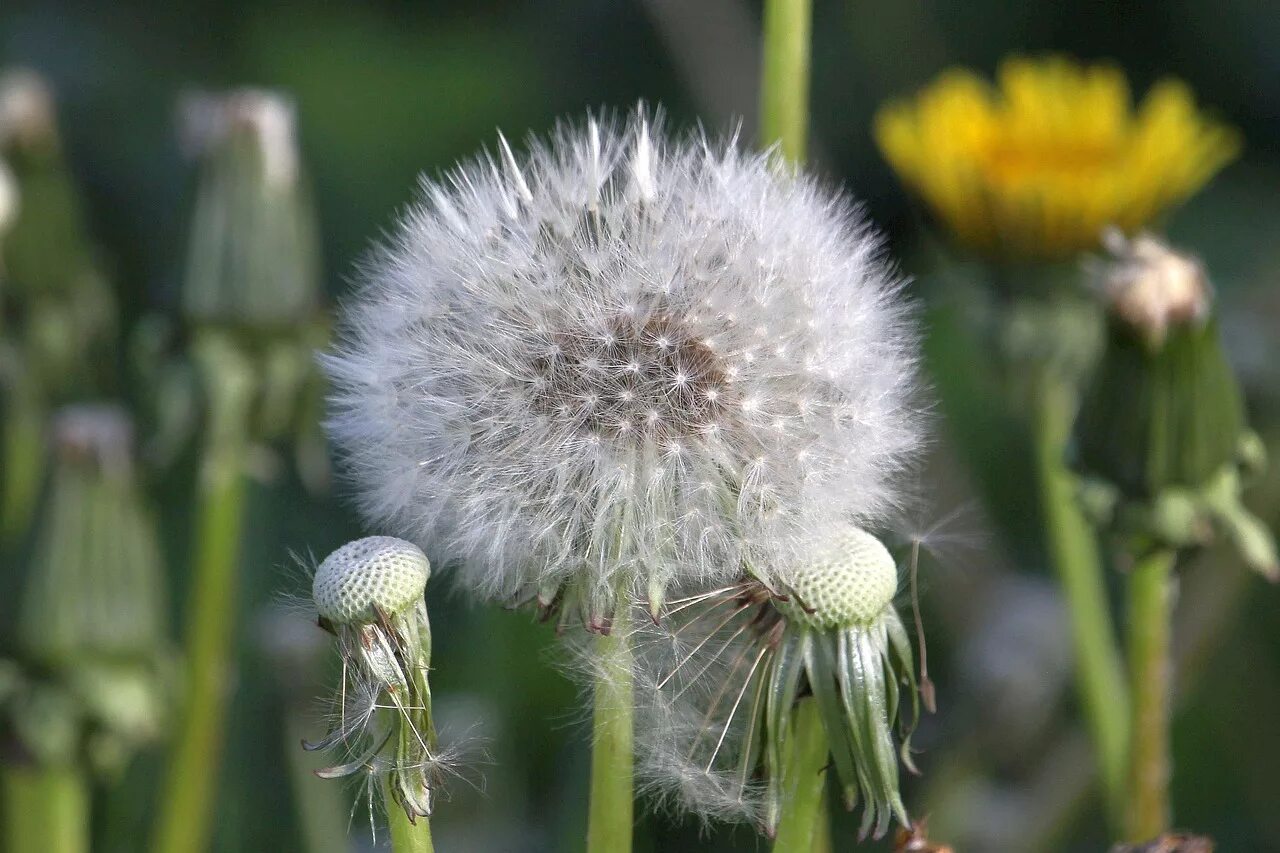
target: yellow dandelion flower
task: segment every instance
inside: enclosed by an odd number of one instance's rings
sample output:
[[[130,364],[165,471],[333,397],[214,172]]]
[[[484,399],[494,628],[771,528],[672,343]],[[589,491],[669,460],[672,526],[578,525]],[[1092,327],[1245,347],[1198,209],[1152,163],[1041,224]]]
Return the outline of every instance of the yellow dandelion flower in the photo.
[[[1063,57],[1005,60],[999,70],[997,88],[963,68],[946,71],[912,100],[889,103],[875,117],[875,138],[889,163],[961,242],[987,252],[1037,258],[1060,258],[1098,245],[1104,228],[1113,225],[1128,233],[1136,232],[1161,213],[1190,196],[1240,151],[1240,138],[1235,131],[1198,113],[1189,87],[1177,80],[1157,82],[1135,111],[1124,72],[1109,64],[1082,65]]]

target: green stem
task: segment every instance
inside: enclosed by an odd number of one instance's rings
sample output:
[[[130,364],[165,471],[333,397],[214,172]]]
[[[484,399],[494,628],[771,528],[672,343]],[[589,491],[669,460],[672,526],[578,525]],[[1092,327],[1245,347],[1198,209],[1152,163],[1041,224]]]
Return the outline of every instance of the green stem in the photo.
[[[1067,382],[1043,376],[1037,397],[1034,428],[1037,475],[1039,479],[1047,547],[1065,597],[1070,623],[1077,690],[1096,755],[1111,820],[1119,821],[1124,792],[1126,757],[1128,746],[1128,702],[1123,669],[1110,616],[1101,557],[1096,537],[1077,504],[1075,479],[1065,465],[1065,451],[1075,412],[1075,393]]]
[[[4,771],[5,827],[4,837],[7,853],[88,853],[90,846],[90,794],[88,782],[78,769],[66,766],[20,767],[11,766]]]
[[[591,762],[591,785],[587,837],[587,853],[628,853],[632,846],[633,814],[633,688],[632,657],[627,638],[627,607],[625,597],[621,596],[610,634],[599,636],[596,642],[601,673],[594,687],[593,742]]]
[[[159,853],[194,853],[205,848],[209,839],[224,725],[229,697],[234,635],[238,561],[243,517],[244,477],[237,472],[226,471],[209,484],[200,504],[196,540],[199,550],[187,614],[189,633],[186,646],[187,666],[187,689],[166,784],[155,849]]]
[[[0,463],[3,473],[0,484],[0,508],[4,511],[0,521],[0,547],[16,546],[26,532],[39,491],[44,460],[43,409],[38,396],[28,379],[19,376],[8,394],[4,411],[5,421],[3,432],[4,445]]]
[[[783,749],[783,805],[773,848],[774,853],[812,853],[826,836],[821,825],[825,815],[825,768],[829,759],[829,747],[816,701],[808,697],[798,702],[792,714],[792,729]]]
[[[393,853],[433,853],[434,849],[429,819],[424,817],[417,819],[416,823],[411,823],[403,809],[397,806],[388,789],[387,806],[389,828]]]
[[[782,154],[789,162],[800,164],[806,159],[810,65],[811,0],[766,0],[764,11],[763,58],[760,103],[760,134],[762,146],[779,143]]]
[[[186,689],[163,796],[154,845],[155,853],[198,853],[206,848],[210,839],[225,719],[229,702],[235,640],[237,583],[247,481],[244,474],[249,410],[254,384],[252,364],[224,339],[212,336],[197,339],[192,353],[201,366],[209,399],[207,450],[201,471],[194,574],[187,607]]]
[[[1135,843],[1152,839],[1169,829],[1170,812],[1168,791],[1171,769],[1169,749],[1171,686],[1171,621],[1174,599],[1172,571],[1176,557],[1173,551],[1157,551],[1138,562],[1131,571],[1128,588],[1129,604],[1128,651],[1133,702],[1132,715],[1132,741],[1129,759],[1129,795],[1126,814],[1126,837]]]

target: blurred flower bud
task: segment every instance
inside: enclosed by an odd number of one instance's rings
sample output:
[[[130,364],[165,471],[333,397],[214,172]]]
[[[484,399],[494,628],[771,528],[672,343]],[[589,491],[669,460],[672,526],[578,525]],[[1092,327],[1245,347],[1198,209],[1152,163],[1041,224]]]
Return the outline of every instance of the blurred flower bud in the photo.
[[[1222,347],[1213,310],[1213,293],[1202,265],[1193,257],[1176,251],[1148,234],[1130,240],[1113,233],[1106,238],[1113,259],[1095,271],[1108,314],[1108,338],[1104,356],[1088,388],[1076,425],[1077,465],[1085,475],[1103,480],[1117,490],[1112,527],[1125,534],[1135,535],[1152,547],[1184,548],[1204,543],[1216,533],[1229,537],[1250,566],[1271,577],[1280,572],[1270,534],[1241,504],[1242,474],[1255,474],[1262,460],[1246,426],[1242,394]]]
[[[100,770],[116,769],[138,746],[158,736],[166,716],[166,680],[169,658],[165,619],[166,604],[160,555],[153,528],[133,479],[131,422],[123,411],[112,406],[76,406],[59,411],[52,426],[53,463],[35,537],[17,625],[20,663],[27,677],[10,709],[25,747],[39,760],[73,761],[83,757]]]
[[[300,172],[293,104],[282,95],[264,90],[246,89],[220,94],[191,94],[182,104],[181,135],[185,151],[200,164],[196,204],[191,226],[186,274],[182,296],[183,310],[189,321],[253,328],[289,328],[312,317],[319,298],[316,222]]]
[[[112,361],[108,354],[117,328],[114,299],[98,268],[84,227],[80,201],[62,153],[56,127],[53,96],[50,87],[34,72],[18,70],[0,74],[0,234],[0,276],[4,277],[5,325],[12,328],[28,374],[43,395],[63,399],[97,386],[96,380]]]

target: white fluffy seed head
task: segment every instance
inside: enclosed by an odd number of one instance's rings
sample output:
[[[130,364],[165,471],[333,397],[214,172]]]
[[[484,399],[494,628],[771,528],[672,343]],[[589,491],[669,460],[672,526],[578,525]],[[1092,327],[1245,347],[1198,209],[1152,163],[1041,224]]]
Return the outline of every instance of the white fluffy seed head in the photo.
[[[320,616],[335,624],[361,624],[375,621],[379,610],[389,615],[402,613],[422,599],[431,568],[427,557],[416,545],[401,539],[385,536],[373,536],[350,542],[330,554],[317,568],[313,581],[313,599]]]
[[[880,616],[896,594],[898,582],[896,563],[886,547],[874,536],[856,527],[846,527],[810,559],[802,562],[787,574],[787,583],[795,598],[788,602],[779,602],[779,606],[788,618],[819,630],[826,630],[868,625]]]
[[[841,521],[877,522],[901,502],[900,478],[918,443],[918,409],[913,402],[915,336],[904,316],[899,281],[882,260],[881,244],[848,201],[765,155],[749,154],[699,135],[669,141],[658,119],[641,115],[629,122],[588,120],[585,127],[562,126],[548,139],[532,139],[522,159],[506,143],[431,184],[363,271],[363,287],[344,312],[342,341],[324,362],[333,383],[329,426],[368,517],[460,565],[463,585],[486,598],[514,596],[574,581],[593,594],[633,581],[649,588],[736,578],[746,563],[766,576],[807,550],[813,535]]]

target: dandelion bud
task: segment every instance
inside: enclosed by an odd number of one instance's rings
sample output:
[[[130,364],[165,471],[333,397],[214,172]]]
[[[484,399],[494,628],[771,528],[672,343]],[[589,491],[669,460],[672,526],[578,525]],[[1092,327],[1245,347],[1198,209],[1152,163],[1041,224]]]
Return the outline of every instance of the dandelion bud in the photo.
[[[39,761],[87,761],[101,771],[118,769],[135,748],[159,736],[168,711],[167,679],[171,656],[166,637],[163,573],[154,530],[134,481],[131,422],[121,410],[107,406],[82,406],[65,408],[56,416],[53,428],[53,464],[36,532],[18,620],[20,661],[30,676],[9,707],[25,748]],[[59,731],[73,736],[48,736]]]
[[[1251,565],[1269,576],[1279,571],[1269,535],[1259,538],[1260,524],[1241,505],[1242,475],[1258,468],[1257,443],[1247,431],[1242,395],[1219,339],[1211,289],[1201,263],[1146,234],[1129,241],[1114,233],[1107,238],[1114,259],[1096,273],[1108,312],[1108,338],[1104,356],[1088,387],[1076,425],[1077,467],[1115,492],[1107,513],[1114,528],[1141,536],[1156,546],[1176,548],[1202,542],[1215,531],[1232,539]]]
[[[316,459],[314,435],[321,390],[313,353],[328,337],[327,325],[319,315],[320,281],[317,227],[300,161],[293,102],[277,92],[245,88],[224,93],[191,95],[183,102],[180,129],[184,150],[198,165],[196,196],[189,227],[185,275],[180,293],[185,323],[203,337],[222,336],[218,348],[239,350],[237,357],[251,367],[253,384],[244,429],[253,439],[291,439],[308,485],[324,480],[326,463]],[[203,370],[211,365],[200,364],[209,409],[216,407],[223,377]]]
[[[52,91],[42,78],[30,71],[18,70],[0,74],[0,173],[0,231],[0,276],[4,283],[3,323],[15,333],[10,337],[21,351],[22,371],[39,394],[61,400],[81,396],[86,389],[99,386],[102,373],[111,364],[116,324],[114,297],[99,270],[83,222],[81,204],[58,139]]]
[[[196,204],[191,224],[186,276],[182,296],[184,313],[191,322],[225,324],[235,327],[286,329],[313,314],[320,294],[316,226],[299,165],[293,104],[279,93],[245,88],[218,95],[200,94],[189,96],[183,104],[181,134],[186,152],[201,165]]]
[[[324,779],[364,774],[370,790],[386,796],[412,820],[432,814],[437,781],[447,764],[438,749],[427,679],[432,641],[423,594],[431,569],[423,552],[411,543],[390,537],[376,536],[351,542],[329,555],[314,572],[313,597],[321,625],[336,635],[344,679],[333,702],[331,730],[319,743],[303,743],[308,750],[329,749],[341,751],[341,763],[315,772]]]

